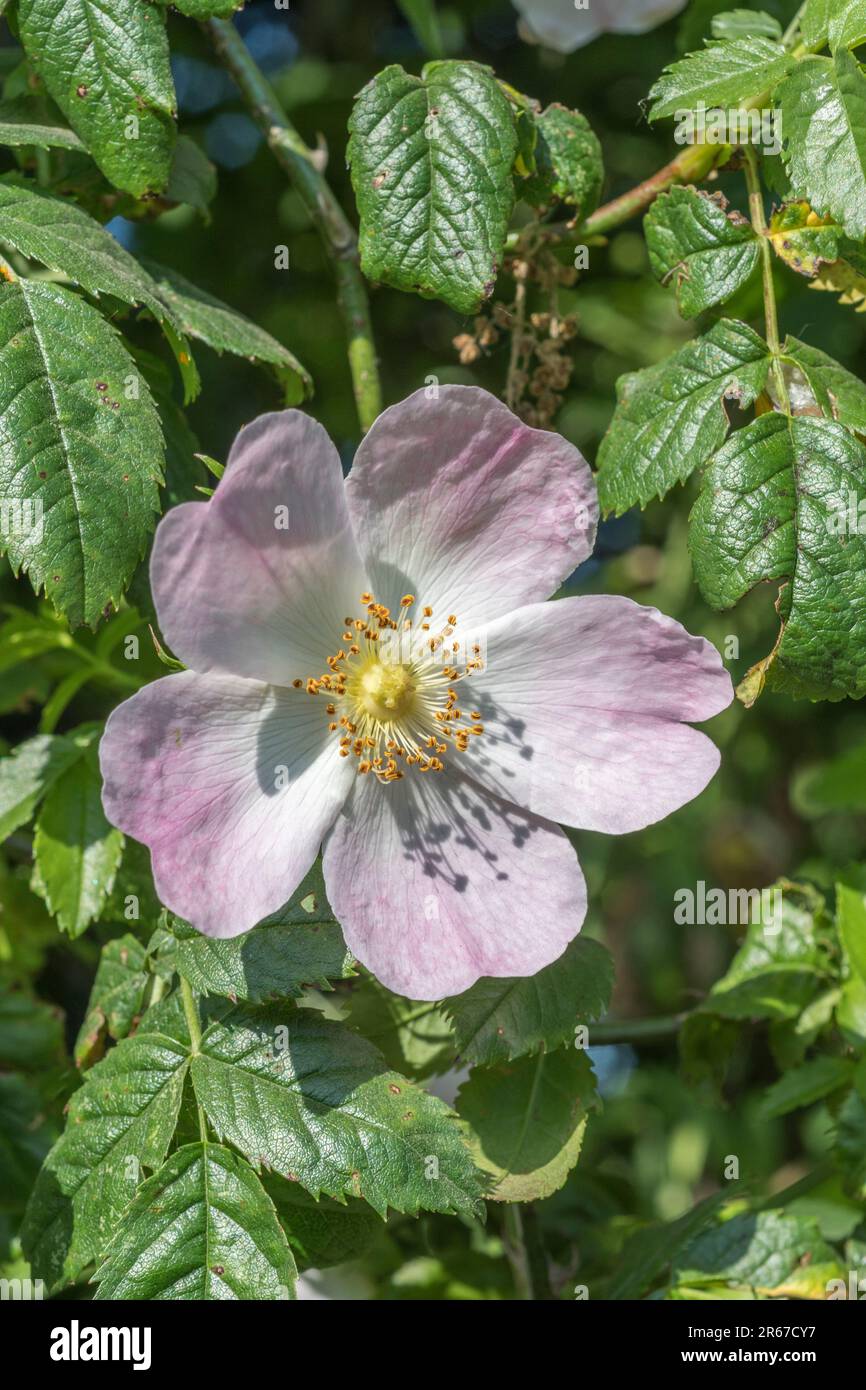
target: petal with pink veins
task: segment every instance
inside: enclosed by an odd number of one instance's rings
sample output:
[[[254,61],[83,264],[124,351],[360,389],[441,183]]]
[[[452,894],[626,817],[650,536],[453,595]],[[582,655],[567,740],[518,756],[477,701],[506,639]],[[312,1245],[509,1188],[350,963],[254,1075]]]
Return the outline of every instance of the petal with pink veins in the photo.
[[[709,738],[682,721],[704,721],[729,706],[733,695],[731,681],[714,646],[656,610],[619,596],[586,596],[526,607],[490,625],[482,635],[486,666],[459,689],[462,707],[471,704],[485,730],[460,757],[461,768],[487,788],[544,817],[575,827],[617,834],[631,832],[658,821],[700,794],[719,766],[719,752]]]
[[[232,448],[224,475],[210,501],[185,503],[172,509],[158,526],[151,563],[151,581],[161,629],[168,645],[185,664],[200,672],[227,673],[281,685],[322,673],[327,657],[339,649],[345,618],[359,609],[359,596],[368,587],[350,527],[339,455],[322,426],[301,411],[291,410],[262,416],[241,431]]]
[[[153,682],[117,708],[109,718],[100,748],[105,812],[112,823],[151,849],[155,886],[165,905],[210,937],[231,937],[244,932],[289,900],[316,857],[323,838],[350,789],[354,771],[339,756],[317,701],[297,692],[226,676],[201,676],[188,670]]]
[[[342,925],[349,948],[389,989],[416,999],[432,1000],[461,992],[482,976],[530,976],[559,957],[580,928],[586,911],[586,887],[574,849],[560,828],[491,796],[449,767],[448,772],[410,775],[383,788],[370,776],[361,776],[325,843],[323,865],[328,899]]]
[[[420,604],[433,606],[435,619],[455,613],[462,625],[474,626],[527,603],[549,597],[592,550],[598,515],[595,487],[589,467],[577,449],[555,433],[529,428],[489,392],[469,386],[441,386],[430,400],[424,388],[382,413],[360,446],[346,486],[356,536],[377,600],[394,609],[404,594],[413,593]]]

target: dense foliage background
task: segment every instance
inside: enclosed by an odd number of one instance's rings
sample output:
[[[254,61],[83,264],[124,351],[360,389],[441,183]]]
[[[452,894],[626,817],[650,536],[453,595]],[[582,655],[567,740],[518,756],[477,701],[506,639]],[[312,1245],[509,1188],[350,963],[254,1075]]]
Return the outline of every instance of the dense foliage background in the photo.
[[[355,1261],[309,1283],[347,1297],[453,1299],[573,1296],[576,1284],[601,1298],[709,1288],[714,1298],[772,1290],[825,1298],[827,1280],[866,1263],[866,1090],[846,1090],[855,1024],[832,1014],[848,976],[834,925],[836,883],[850,883],[848,942],[865,939],[859,879],[866,829],[866,716],[858,702],[811,702],[766,690],[750,710],[737,701],[711,728],[723,752],[722,771],[699,800],[649,830],[624,838],[576,835],[590,891],[587,933],[610,949],[617,969],[609,1012],[590,1040],[602,1103],[591,1114],[579,1160],[554,1195],[518,1208],[489,1201],[486,1225],[470,1215],[392,1215],[386,1226],[356,1200],[324,1238],[287,1223],[299,1265]],[[111,206],[104,187],[78,198],[135,255],[169,267],[237,309],[297,355],[315,384],[306,408],[325,424],[349,465],[360,434],[332,275],[321,239],[200,29],[172,11],[168,23],[181,128],[216,167],[217,189],[206,207]],[[147,857],[127,850],[122,883],[83,935],[63,934],[29,884],[33,833],[25,826],[11,835],[0,854],[0,1111],[0,1274],[26,1274],[19,1238],[23,1208],[79,1078],[72,1056],[103,947],[130,931],[145,944],[157,925],[158,905],[138,925],[123,921],[120,891],[134,879],[149,904]],[[522,42],[509,0],[467,0],[438,7],[446,53],[489,65],[515,90],[581,110],[602,142],[606,201],[632,187],[676,155],[669,122],[648,125],[641,105],[664,66],[700,45],[724,2],[694,0],[680,17],[641,37],[606,36],[567,57]],[[287,11],[253,0],[236,24],[298,131],[327,155],[326,177],[353,223],[357,212],[346,162],[347,124],[357,92],[390,62],[417,72],[427,57],[401,8],[381,0],[295,0]],[[44,730],[62,732],[101,721],[125,694],[124,635],[141,636],[139,675],[164,673],[142,620],[151,617],[141,573],[129,593],[137,611],[72,634],[0,560],[0,734],[6,751]],[[617,377],[660,361],[694,336],[672,293],[652,276],[639,217],[591,248],[588,273],[559,289],[559,311],[576,317],[572,374],[553,425],[594,461],[614,408]],[[571,581],[574,592],[618,592],[659,608],[716,643],[739,681],[776,640],[775,587],[763,584],[731,613],[711,612],[693,583],[685,526],[699,487],[694,478],[659,501],[602,524],[597,555]],[[370,296],[386,404],[401,399],[431,377],[504,391],[510,352],[508,332],[459,359],[475,320],[434,301],[380,286]],[[814,886],[788,899],[800,943],[754,988],[736,981],[744,1002],[682,1023],[724,976],[745,935],[743,926],[681,925],[674,920],[675,892],[698,884],[759,889],[782,879]],[[238,427],[283,400],[275,377],[242,356],[196,351],[202,390],[184,413],[197,451],[221,462]],[[776,278],[781,328],[823,349],[862,377],[866,318],[780,265]],[[421,1048],[387,1027],[385,1005],[368,1027],[357,1004],[357,1020],[400,1071],[463,1067],[447,1031],[426,1067]],[[163,391],[181,405],[180,382],[152,319],[123,317],[127,342],[165,362]],[[761,324],[761,278],[753,276],[723,310],[730,317]],[[748,1223],[735,1255],[687,1243],[715,1237],[718,1217]],[[14,88],[34,89],[7,31],[0,62]],[[712,185],[747,213],[742,171],[722,170]],[[324,999],[328,1012],[342,1015],[360,983],[350,978]],[[818,1058],[789,1107],[778,1080]],[[787,25],[796,7],[781,0],[760,5]],[[70,1292],[85,1299],[94,1293],[86,1264]],[[493,298],[510,305],[515,285],[505,274]],[[22,170],[22,151],[4,149],[3,170]],[[51,696],[71,676],[55,720]],[[454,1098],[449,1079],[424,1084]],[[280,245],[288,247],[288,269],[274,266]],[[202,465],[196,484],[213,483]]]

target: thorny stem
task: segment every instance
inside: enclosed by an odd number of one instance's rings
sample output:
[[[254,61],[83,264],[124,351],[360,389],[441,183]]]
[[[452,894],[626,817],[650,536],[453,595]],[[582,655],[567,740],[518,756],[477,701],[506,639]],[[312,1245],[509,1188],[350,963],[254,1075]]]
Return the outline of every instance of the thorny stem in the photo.
[[[756,152],[753,146],[747,144],[744,148],[744,165],[752,226],[758,236],[761,250],[766,336],[767,342],[773,357],[773,371],[779,395],[779,403],[790,417],[791,408],[780,360],[781,349],[773,272],[773,252],[769,240]]]
[[[672,161],[633,189],[600,208],[577,228],[578,240],[606,234],[647,209],[659,195],[675,185],[689,183],[703,179],[720,163],[725,162],[729,154],[728,146],[698,144],[688,146]]]
[[[226,20],[212,18],[202,23],[221,61],[232,76],[249,111],[262,132],[274,158],[288,176],[304,204],[332,262],[337,283],[338,302],[347,330],[349,364],[361,428],[366,432],[382,410],[382,394],[366,289],[358,261],[357,235],[317,165],[317,159],[288,118],[234,26]]]

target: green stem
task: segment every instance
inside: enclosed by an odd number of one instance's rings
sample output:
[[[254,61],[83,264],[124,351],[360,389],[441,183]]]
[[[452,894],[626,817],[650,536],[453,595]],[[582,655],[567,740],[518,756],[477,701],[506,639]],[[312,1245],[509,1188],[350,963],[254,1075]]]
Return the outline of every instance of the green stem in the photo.
[[[808,0],[805,0],[799,7],[782,38],[782,45],[787,48],[799,30],[802,16],[807,6]]]
[[[531,1204],[507,1203],[504,1210],[503,1235],[506,1252],[512,1271],[517,1297],[523,1301],[548,1301],[553,1298],[546,1255],[541,1235],[537,1214]]]
[[[766,219],[756,151],[752,145],[746,145],[743,149],[745,175],[748,193],[751,222],[759,240],[761,252],[766,339],[773,357],[773,371],[779,395],[779,403],[787,414],[791,415],[791,408],[780,360],[781,348],[773,269],[773,252],[768,237],[768,228]]]
[[[675,159],[631,190],[598,209],[576,231],[578,240],[606,234],[647,209],[659,195],[675,185],[699,181],[729,157],[729,146],[698,144],[687,147]]]
[[[349,366],[362,430],[367,431],[382,410],[382,396],[366,288],[359,266],[356,233],[318,168],[314,152],[308,147],[287,116],[232,23],[213,17],[202,24],[220,59],[233,78],[253,119],[259,126],[274,157],[299,194],[333,264],[338,293],[338,303],[347,329]]]
[[[659,1041],[676,1035],[684,1022],[689,1016],[688,1011],[674,1015],[662,1016],[657,1018],[614,1021],[602,1024],[589,1024],[589,1046],[629,1043],[643,1043]]]
[[[180,989],[184,1012],[190,1035],[190,1052],[194,1056],[199,1055],[202,1035],[201,1026],[196,1000],[187,978],[180,976]],[[207,1143],[208,1138],[206,1117],[202,1105],[197,1102],[197,1107],[200,1137],[203,1144]]]

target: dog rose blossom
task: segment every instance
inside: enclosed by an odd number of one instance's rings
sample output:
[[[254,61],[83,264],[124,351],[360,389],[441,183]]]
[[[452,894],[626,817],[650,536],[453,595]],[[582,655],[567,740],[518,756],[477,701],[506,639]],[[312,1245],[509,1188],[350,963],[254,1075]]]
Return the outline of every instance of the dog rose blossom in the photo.
[[[720,758],[711,740],[682,721],[704,721],[730,704],[731,683],[714,648],[662,614],[621,597],[592,596],[544,602],[591,552],[598,515],[593,478],[580,452],[556,434],[527,427],[493,396],[473,387],[443,386],[433,400],[424,389],[383,413],[361,445],[347,480],[323,426],[296,410],[262,416],[240,432],[213,498],[171,509],[158,527],[151,564],[152,589],[164,638],[188,669],[151,683],[111,714],[101,746],[105,810],[114,824],[150,848],[156,886],[165,905],[211,937],[244,933],[287,901],[322,850],[326,889],[350,949],[387,987],[419,1000],[460,993],[481,976],[527,976],[556,959],[579,930],[587,908],[584,878],[563,825],[613,833],[639,830],[696,797],[714,774]]]
[[[647,32],[682,10],[688,0],[590,0],[581,8],[576,7],[575,0],[514,0],[515,6],[523,18],[529,38],[561,53],[570,53],[588,44],[605,32],[636,34]]]

